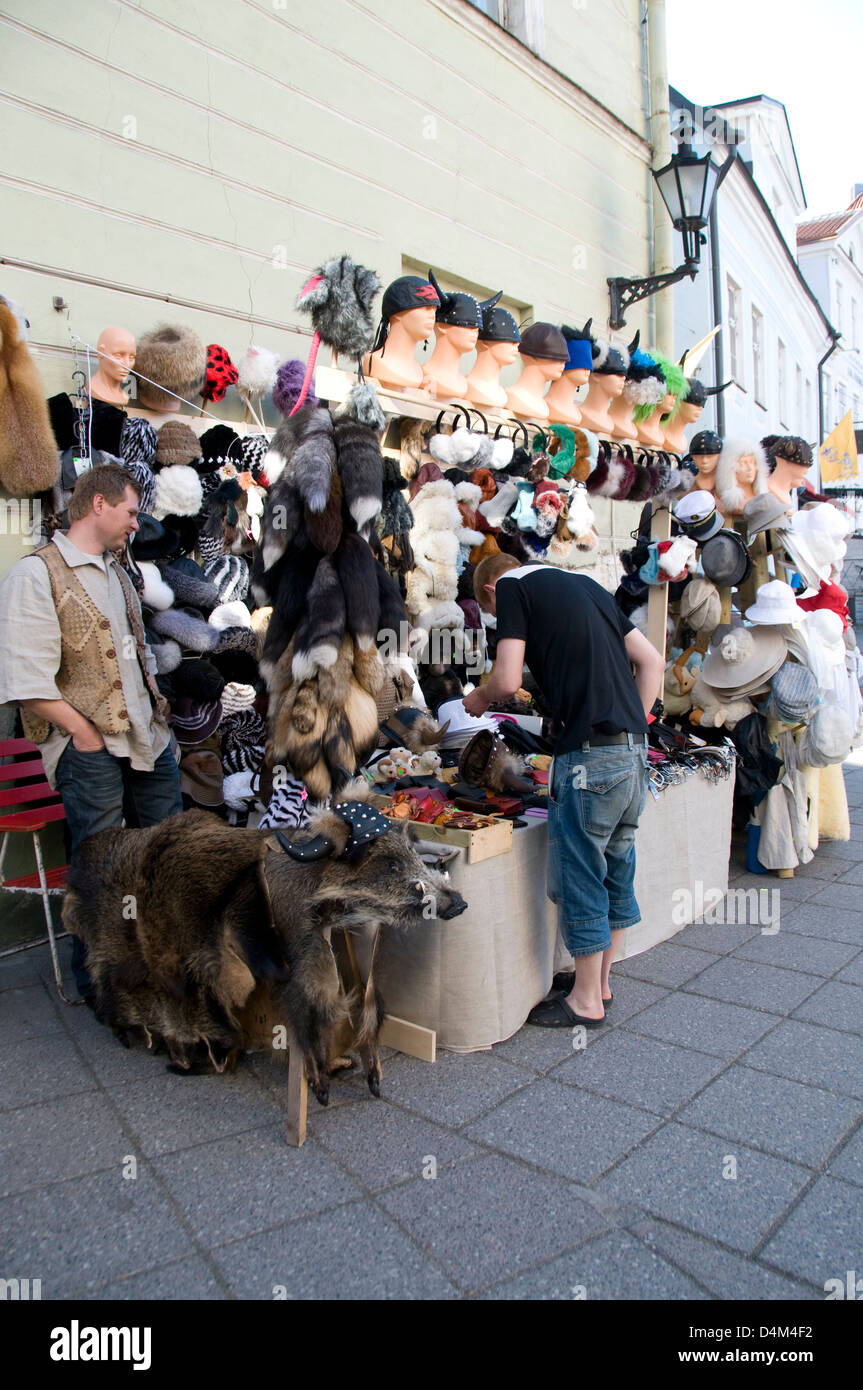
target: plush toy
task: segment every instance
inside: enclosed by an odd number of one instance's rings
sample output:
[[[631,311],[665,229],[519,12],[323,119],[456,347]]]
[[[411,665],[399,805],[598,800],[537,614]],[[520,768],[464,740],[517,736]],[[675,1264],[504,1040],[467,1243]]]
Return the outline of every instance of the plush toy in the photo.
[[[746,697],[732,697],[725,700],[720,699],[720,692],[708,684],[699,673],[694,682],[690,694],[692,709],[690,717],[692,723],[709,727],[733,729],[739,721],[755,711],[755,705]]]
[[[671,716],[683,715],[691,709],[692,701],[691,693],[697,678],[686,666],[686,661],[693,648],[689,648],[678,657],[667,664],[662,698],[665,714]]]

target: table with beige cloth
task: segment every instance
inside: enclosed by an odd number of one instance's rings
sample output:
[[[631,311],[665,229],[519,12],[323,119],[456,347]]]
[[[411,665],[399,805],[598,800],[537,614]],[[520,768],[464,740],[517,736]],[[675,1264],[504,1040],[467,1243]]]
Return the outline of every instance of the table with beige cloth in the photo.
[[[557,909],[546,897],[547,824],[543,819],[515,831],[512,851],[469,866],[461,853],[449,868],[453,884],[468,901],[468,911],[448,922],[432,920],[408,932],[387,933],[375,971],[388,1014],[436,1031],[438,1046],[457,1051],[482,1049],[509,1038],[522,1027],[531,1008],[550,988],[553,972],[572,964],[557,932]],[[635,889],[643,921],[627,931],[622,956],[636,955],[683,930],[689,921],[676,890],[687,889],[697,903],[699,890],[727,889],[734,775],[713,785],[697,774],[653,797],[649,794],[636,836],[637,862]]]

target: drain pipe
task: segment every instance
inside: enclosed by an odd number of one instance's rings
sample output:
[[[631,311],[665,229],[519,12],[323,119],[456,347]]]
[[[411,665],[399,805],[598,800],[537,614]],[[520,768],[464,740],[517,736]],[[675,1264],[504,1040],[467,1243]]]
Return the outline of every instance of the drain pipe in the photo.
[[[718,199],[714,198],[708,220],[711,260],[713,322],[717,324],[722,323],[722,291],[719,228],[717,210]],[[725,374],[722,332],[715,334],[713,345],[715,383],[718,387],[723,382]],[[716,416],[716,432],[723,440],[725,436],[725,406],[722,392],[712,397]]]
[[[671,153],[669,94],[667,63],[665,0],[643,0],[642,23],[647,31],[647,65],[649,84],[648,136],[653,152],[653,168],[661,168],[670,161]],[[649,174],[653,230],[653,248],[651,274],[661,274],[674,269],[674,230],[654,179]],[[669,288],[653,296],[655,323],[654,346],[671,360],[675,360],[674,342],[673,289]]]
[[[823,380],[823,368],[826,362],[836,349],[842,334],[830,326],[831,343],[827,350],[818,363],[817,368],[818,396],[818,427],[819,431],[817,444],[818,464],[818,489],[820,492],[822,486],[821,473],[821,447],[824,437],[824,403]]]

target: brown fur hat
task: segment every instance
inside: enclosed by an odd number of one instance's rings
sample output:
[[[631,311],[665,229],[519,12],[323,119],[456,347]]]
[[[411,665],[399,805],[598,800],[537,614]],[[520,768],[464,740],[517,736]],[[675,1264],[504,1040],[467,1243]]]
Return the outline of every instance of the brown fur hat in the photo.
[[[206,349],[200,338],[190,329],[182,325],[161,324],[138,340],[134,372],[138,382],[138,396],[143,405],[157,410],[174,404],[171,393],[189,400],[201,394],[205,381],[207,361]],[[147,382],[156,382],[155,387]]]
[[[156,461],[160,466],[168,466],[177,464],[186,465],[201,457],[201,446],[198,439],[188,424],[181,420],[170,420],[161,426],[156,435],[157,440]]]
[[[21,497],[31,495],[53,487],[59,477],[59,451],[51,427],[42,379],[21,334],[15,313],[5,300],[0,297],[0,484],[10,496]]]

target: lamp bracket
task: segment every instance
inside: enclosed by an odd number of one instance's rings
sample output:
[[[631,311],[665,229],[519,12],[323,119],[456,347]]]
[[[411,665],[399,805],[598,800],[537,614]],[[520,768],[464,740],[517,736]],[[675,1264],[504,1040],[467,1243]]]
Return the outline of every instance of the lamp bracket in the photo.
[[[696,260],[689,260],[672,271],[637,279],[629,279],[622,277],[608,277],[607,282],[609,287],[610,305],[609,327],[613,330],[618,330],[626,326],[625,311],[633,304],[660,291],[686,277],[695,279],[699,266]]]

